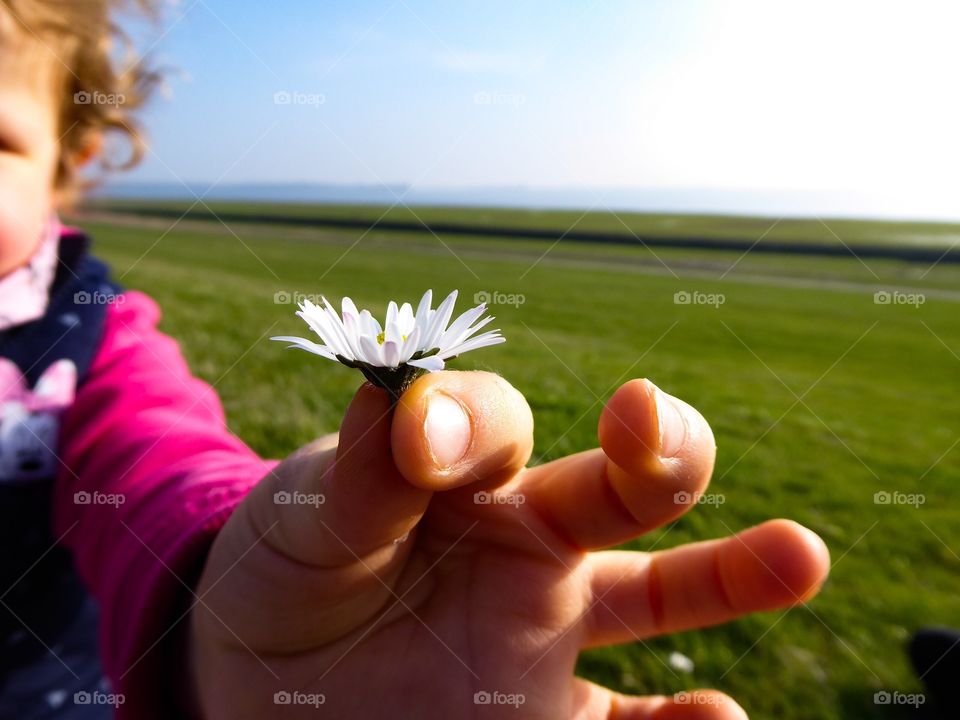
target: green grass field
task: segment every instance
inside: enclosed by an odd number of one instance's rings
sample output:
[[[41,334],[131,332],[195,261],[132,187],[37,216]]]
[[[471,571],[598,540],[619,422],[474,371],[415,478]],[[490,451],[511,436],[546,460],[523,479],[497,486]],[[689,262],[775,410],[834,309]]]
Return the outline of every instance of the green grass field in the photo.
[[[836,563],[824,591],[808,608],[758,615],[732,625],[586,653],[580,673],[629,693],[670,693],[690,687],[718,687],[737,697],[753,718],[826,720],[897,717],[872,701],[876,690],[918,691],[902,650],[912,630],[924,623],[960,625],[960,511],[953,502],[960,479],[960,267],[857,260],[617,247],[360,231],[333,231],[185,220],[170,231],[171,221],[100,220],[84,223],[123,284],[150,292],[164,307],[163,329],[180,340],[196,374],[217,385],[233,429],[261,453],[279,457],[335,426],[360,378],[355,372],[288,351],[266,337],[303,331],[292,304],[274,303],[298,292],[353,297],[359,305],[383,310],[389,298],[416,300],[428,286],[441,293],[456,287],[469,302],[477,292],[522,296],[522,303],[493,306],[508,343],[465,357],[458,367],[495,369],[526,394],[536,417],[536,462],[592,447],[601,404],[622,380],[644,376],[697,406],[713,425],[720,450],[711,492],[724,494],[723,505],[699,507],[672,526],[632,544],[637,548],[661,548],[722,535],[774,516],[793,517],[824,536]],[[872,224],[844,227],[845,233],[882,240],[897,235],[899,227]],[[877,290],[923,294],[923,305],[874,303]],[[918,506],[874,503],[877,492],[921,493],[925,502]],[[675,293],[684,293],[722,296],[722,305],[676,304]],[[674,649],[695,660],[693,674],[672,670],[664,663]],[[695,218],[693,232],[710,232],[711,225]],[[567,219],[554,215],[543,222],[561,226]],[[944,237],[959,229],[944,225]]]
[[[390,207],[355,205],[319,205],[305,204],[205,202],[191,206],[180,201],[157,201],[146,203],[136,200],[97,201],[92,205],[118,211],[140,209],[181,213],[189,209],[190,217],[208,218],[214,213],[234,213],[247,216],[310,219],[381,221],[413,223],[443,223],[483,228],[550,229],[560,233],[573,230],[614,233],[626,236],[701,237],[716,239],[745,239],[765,244],[791,241],[855,245],[863,243],[943,248],[954,246],[960,239],[960,227],[951,223],[906,221],[892,222],[838,218],[813,219],[809,218],[748,217],[725,215],[683,215],[652,213],[562,210],[419,207],[413,208],[400,204]]]

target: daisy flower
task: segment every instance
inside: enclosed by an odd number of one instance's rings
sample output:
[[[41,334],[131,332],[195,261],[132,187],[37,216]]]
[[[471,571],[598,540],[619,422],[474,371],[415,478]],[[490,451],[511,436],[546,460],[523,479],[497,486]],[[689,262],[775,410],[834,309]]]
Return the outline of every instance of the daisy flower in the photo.
[[[359,310],[349,297],[343,297],[340,315],[326,298],[322,298],[323,307],[305,299],[299,304],[300,309],[296,314],[303,319],[322,342],[294,336],[280,336],[270,338],[360,370],[371,383],[388,390],[395,400],[420,374],[443,369],[447,361],[465,352],[505,342],[498,329],[476,334],[493,320],[492,316],[483,317],[487,309],[483,303],[463,313],[451,322],[458,291],[452,291],[436,309],[432,309],[432,291],[428,290],[423,296],[415,312],[409,302],[399,306],[391,300],[383,327],[367,309]]]

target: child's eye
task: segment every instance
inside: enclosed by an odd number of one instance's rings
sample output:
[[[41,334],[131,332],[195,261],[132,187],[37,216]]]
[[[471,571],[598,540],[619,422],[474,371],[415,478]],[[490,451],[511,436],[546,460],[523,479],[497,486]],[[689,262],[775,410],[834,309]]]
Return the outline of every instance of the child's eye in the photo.
[[[25,128],[19,125],[11,118],[0,112],[0,152],[10,154],[22,154],[26,152],[29,146],[24,142],[28,136],[24,134]]]
[[[1,134],[0,135],[0,153],[4,153],[17,154],[22,152],[21,148],[9,138]]]

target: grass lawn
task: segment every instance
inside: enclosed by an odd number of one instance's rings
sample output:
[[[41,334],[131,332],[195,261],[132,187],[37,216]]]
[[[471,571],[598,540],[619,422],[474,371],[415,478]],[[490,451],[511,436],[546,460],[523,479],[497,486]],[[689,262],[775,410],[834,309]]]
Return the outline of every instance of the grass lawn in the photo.
[[[247,216],[306,219],[353,220],[500,228],[611,233],[624,236],[685,237],[755,241],[761,244],[775,244],[779,242],[804,242],[834,244],[906,245],[946,249],[960,244],[960,226],[951,223],[907,221],[895,222],[840,218],[797,218],[749,217],[730,215],[685,215],[595,210],[588,211],[487,208],[431,207],[411,208],[401,204],[392,207],[290,203],[246,203],[210,201],[195,205],[175,200],[167,201],[111,200],[94,202],[96,206],[117,210],[142,209],[177,213],[174,217],[189,209],[189,217],[208,218],[214,213],[228,213]]]
[[[872,703],[876,690],[917,691],[902,649],[911,631],[923,623],[960,624],[960,510],[953,502],[960,479],[960,298],[957,266],[922,267],[889,261],[764,256],[565,244],[552,248],[549,242],[470,239],[345,230],[322,231],[185,221],[179,225],[99,221],[85,224],[123,284],[152,293],[166,311],[162,328],[180,340],[196,374],[217,385],[233,428],[261,453],[281,457],[317,435],[334,429],[360,378],[356,373],[270,343],[268,335],[302,333],[293,305],[274,303],[277,293],[349,294],[362,306],[384,309],[387,298],[416,300],[428,286],[445,293],[456,286],[469,301],[480,291],[524,296],[522,304],[493,307],[508,343],[465,357],[458,367],[496,369],[527,395],[535,415],[537,462],[593,447],[601,404],[622,380],[644,376],[697,406],[712,423],[720,450],[711,492],[724,494],[724,504],[699,507],[672,526],[634,543],[641,550],[716,537],[778,515],[795,518],[825,537],[836,565],[823,592],[808,608],[760,615],[723,627],[586,653],[579,664],[582,675],[630,693],[670,693],[687,688],[717,686],[737,697],[753,718],[888,718],[890,708]],[[882,288],[925,293],[923,305],[875,304],[873,292]],[[925,503],[915,506],[874,503],[877,492],[923,493]],[[695,660],[693,674],[671,669],[665,661],[674,649]],[[716,305],[674,303],[677,292],[721,296]],[[704,233],[710,226],[695,218],[690,232]],[[877,230],[879,240],[900,232],[893,226]]]

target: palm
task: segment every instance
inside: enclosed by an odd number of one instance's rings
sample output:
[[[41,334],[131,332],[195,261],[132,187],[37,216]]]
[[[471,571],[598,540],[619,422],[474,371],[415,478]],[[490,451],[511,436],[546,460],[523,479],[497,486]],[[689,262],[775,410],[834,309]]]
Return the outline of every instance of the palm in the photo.
[[[243,694],[228,693],[232,707],[217,706],[225,711],[223,717],[267,717],[276,710],[275,692],[290,693],[289,717],[317,717],[316,703],[323,697],[322,711],[330,717],[395,718],[397,705],[402,702],[408,717],[468,717],[487,699],[506,717],[516,717],[516,704],[522,702],[524,718],[571,717],[573,667],[580,648],[580,636],[574,627],[585,609],[586,587],[576,568],[581,557],[546,533],[527,509],[510,505],[476,505],[470,489],[438,496],[414,533],[404,541],[412,546],[397,580],[368,588],[375,602],[386,602],[374,618],[357,612],[354,624],[309,653],[290,658],[272,655],[275,647],[250,647],[280,679],[279,683],[252,653],[234,652],[237,673],[251,680]],[[585,601],[556,604],[546,599],[549,595]],[[413,678],[396,673],[398,667],[417,668]],[[354,607],[366,606],[359,597]]]
[[[309,686],[326,693],[330,717],[393,718],[401,704],[409,717],[468,717],[485,708],[491,717],[517,717],[516,705],[522,703],[524,718],[572,717],[572,672],[581,641],[575,626],[584,609],[583,602],[554,603],[548,597],[585,598],[584,580],[575,573],[576,555],[560,549],[556,558],[535,540],[523,548],[509,544],[515,540],[500,531],[477,532],[484,520],[466,513],[435,524],[432,518],[445,514],[448,503],[440,503],[427,514],[414,542],[415,547],[383,614],[358,626],[357,631],[319,650],[303,668],[316,682]],[[417,668],[412,677],[397,672],[398,667]],[[506,525],[517,524],[517,516],[502,518]],[[345,655],[358,634],[364,639]],[[515,538],[524,532],[522,526],[512,532]],[[490,699],[489,709],[481,704]]]
[[[276,488],[303,485],[296,457],[277,470],[278,484],[264,483],[253,492],[222,531],[209,559],[193,621],[197,693],[206,718],[318,717],[383,718],[481,717],[570,718],[682,717],[690,709],[715,713],[695,717],[743,717],[734,704],[722,700],[694,709],[662,699],[625,699],[573,676],[577,655],[583,648],[721,621],[747,610],[799,601],[824,574],[775,577],[757,608],[726,587],[712,609],[700,610],[678,596],[678,611],[651,601],[651,575],[658,575],[656,592],[665,603],[688,590],[678,578],[692,577],[696,592],[717,599],[716,570],[699,564],[717,562],[716,544],[688,557],[670,550],[661,557],[590,550],[624,540],[682,512],[675,502],[648,518],[631,510],[629,492],[610,508],[611,491],[590,492],[590,482],[616,484],[603,451],[592,451],[529,470],[522,470],[530,445],[516,447],[515,429],[506,421],[511,446],[492,466],[481,458],[462,479],[440,478],[450,489],[432,494],[421,487],[435,481],[422,474],[396,496],[397,528],[368,539],[349,512],[333,513],[328,504],[311,513],[295,509],[278,518],[266,502]],[[334,496],[371,493],[362,483],[389,485],[398,465],[409,480],[419,459],[387,454],[380,461],[363,454],[364,481],[344,454],[343,432],[339,449],[310,454],[308,464],[321,479],[313,484]],[[736,572],[756,588],[756,578],[768,573],[731,545]],[[798,548],[795,529],[780,525],[773,543]],[[495,488],[497,502],[476,502],[476,487]],[[580,491],[557,494],[574,477],[581,477]],[[420,516],[406,517],[421,497],[425,493]],[[738,543],[750,550],[764,544],[749,540]],[[376,424],[382,414],[372,412],[364,424]],[[376,517],[371,526],[389,526],[391,521]],[[804,566],[803,549],[790,557]],[[351,476],[350,485],[338,480],[338,472]]]

